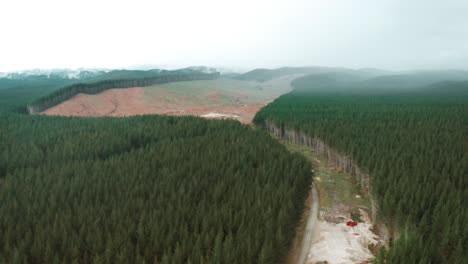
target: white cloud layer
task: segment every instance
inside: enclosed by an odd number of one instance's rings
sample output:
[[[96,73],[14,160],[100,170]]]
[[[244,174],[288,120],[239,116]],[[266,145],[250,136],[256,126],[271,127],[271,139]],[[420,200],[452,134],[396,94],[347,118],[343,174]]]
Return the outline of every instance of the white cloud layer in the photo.
[[[187,66],[191,65],[230,66],[247,68],[310,65],[358,67],[377,67],[391,69],[430,68],[468,68],[468,0],[378,0],[195,0],[79,0],[0,0],[0,72],[34,68],[123,67],[146,64]]]

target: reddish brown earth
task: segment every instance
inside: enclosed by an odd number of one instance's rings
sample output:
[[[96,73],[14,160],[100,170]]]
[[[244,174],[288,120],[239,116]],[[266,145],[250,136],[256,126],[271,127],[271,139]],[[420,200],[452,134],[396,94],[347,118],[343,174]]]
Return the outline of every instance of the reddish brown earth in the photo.
[[[144,98],[144,88],[134,87],[136,88],[118,89],[110,89],[96,95],[79,94],[67,101],[46,110],[42,114],[61,116],[110,116],[115,117],[151,114],[171,115],[180,116],[186,115],[199,116],[211,113],[217,113],[238,116],[238,120],[243,123],[250,123],[255,115],[266,103],[237,106],[207,105],[200,105],[186,104],[187,98],[179,95],[175,97],[181,100],[172,100],[164,99],[164,95],[175,95],[167,91],[161,89],[161,97],[157,100],[148,100]],[[208,99],[215,100],[220,97],[220,93],[212,93],[207,95]]]
[[[291,81],[301,75],[288,75],[261,83],[222,78],[216,80],[185,82],[177,82],[141,88],[111,89],[95,95],[80,94],[54,107],[48,109],[41,114],[48,115],[71,116],[110,116],[115,117],[153,114],[181,116],[186,115],[198,116],[206,118],[228,118],[235,119],[243,123],[251,123],[254,116],[264,106],[279,96],[292,90]]]

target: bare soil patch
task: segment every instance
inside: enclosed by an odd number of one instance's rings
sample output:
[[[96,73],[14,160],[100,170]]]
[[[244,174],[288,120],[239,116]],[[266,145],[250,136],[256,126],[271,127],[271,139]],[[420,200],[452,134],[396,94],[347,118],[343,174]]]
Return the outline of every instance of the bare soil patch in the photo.
[[[314,241],[309,254],[307,263],[319,263],[325,261],[330,264],[361,263],[370,263],[373,257],[372,253],[368,248],[369,245],[374,245],[378,244],[379,239],[371,230],[373,224],[367,223],[359,223],[355,227],[346,226],[345,222],[341,223],[332,223],[325,221],[318,221],[317,230],[314,237]]]
[[[111,89],[96,95],[79,94],[71,99],[47,110],[42,113],[46,115],[63,116],[91,116],[95,117],[102,116],[108,116],[117,117],[150,114],[172,115],[179,116],[189,115],[210,118],[218,118],[227,117],[232,119],[236,119],[243,123],[250,123],[255,115],[265,104],[260,104],[236,106],[208,105],[188,105],[183,103],[188,100],[181,95],[171,99],[163,99],[150,102],[144,99],[144,92],[143,88],[129,88],[127,89]]]
[[[151,114],[182,116],[188,115],[214,119],[234,119],[246,124],[250,123],[257,112],[269,102],[282,94],[291,90],[290,83],[296,76],[288,76],[262,84],[226,79],[222,79],[211,81],[196,81],[173,83],[166,84],[161,86],[142,87],[136,87],[124,89],[110,89],[96,95],[80,94],[54,107],[48,109],[41,114],[60,116],[89,116],[94,117],[105,116],[118,117]],[[261,84],[264,88],[258,89]]]
[[[126,89],[113,89],[107,90],[97,95],[79,94],[71,99],[51,108],[48,109],[42,113],[48,115],[71,116],[128,116],[140,114],[147,114],[152,112],[151,107],[150,107],[142,102],[144,92],[142,88],[130,88]]]

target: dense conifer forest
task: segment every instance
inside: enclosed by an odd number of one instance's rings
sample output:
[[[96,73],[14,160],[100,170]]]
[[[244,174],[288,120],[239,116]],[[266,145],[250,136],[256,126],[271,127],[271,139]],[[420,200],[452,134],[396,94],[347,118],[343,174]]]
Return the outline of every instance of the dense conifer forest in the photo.
[[[285,148],[262,132],[231,121],[210,121],[187,117],[144,116],[128,118],[74,118],[25,115],[26,104],[74,82],[63,78],[40,78],[40,80],[1,80],[0,85],[0,217],[0,263],[283,263],[293,237],[311,181],[309,163],[300,156],[289,154]],[[294,82],[294,91],[281,97],[258,113],[254,121],[259,127],[270,121],[283,130],[297,130],[320,139],[341,153],[350,155],[357,164],[371,175],[372,194],[378,202],[380,216],[394,232],[395,238],[390,249],[382,250],[375,260],[379,263],[465,263],[468,258],[468,209],[466,205],[468,198],[468,81],[441,82],[420,88],[421,78],[410,84],[406,78],[391,77],[394,85],[380,84],[375,79],[363,80],[363,73],[347,72],[309,75]]]
[[[46,76],[36,76],[25,79],[18,80],[6,79],[7,78],[0,79],[0,111],[3,111],[27,113],[27,104],[37,99],[65,86],[73,83],[73,80],[62,78],[49,78]]]
[[[191,117],[142,116],[129,118],[74,118],[25,115],[14,111],[30,99],[14,95],[14,89],[3,89],[0,94],[13,99],[0,107],[0,216],[0,263],[278,263],[284,261],[295,232],[295,227],[300,218],[311,181],[311,165],[301,156],[291,154],[280,144],[263,132],[233,121],[212,121]],[[36,94],[43,94],[35,87],[28,90]]]
[[[346,85],[334,86],[327,77],[327,85],[317,85],[317,76],[308,76],[294,81],[295,89],[264,108],[256,115],[254,122],[261,126],[270,121],[283,130],[296,130],[320,139],[342,153],[351,155],[352,159],[362,168],[366,169],[371,175],[372,193],[379,203],[380,213],[395,232],[395,240],[389,251],[382,250],[376,261],[380,263],[466,263],[468,256],[468,101],[467,93],[468,87],[466,82],[446,82],[431,85],[427,87],[402,90],[397,87],[376,89],[362,88],[346,89]]]

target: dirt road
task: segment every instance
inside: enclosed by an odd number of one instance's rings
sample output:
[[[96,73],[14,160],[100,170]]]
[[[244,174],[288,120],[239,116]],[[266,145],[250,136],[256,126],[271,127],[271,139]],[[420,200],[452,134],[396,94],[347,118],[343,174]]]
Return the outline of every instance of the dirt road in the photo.
[[[298,264],[305,264],[311,247],[315,229],[317,225],[318,213],[318,206],[319,206],[317,190],[314,184],[312,184],[312,203],[309,216],[304,234],[301,248],[297,263]]]

